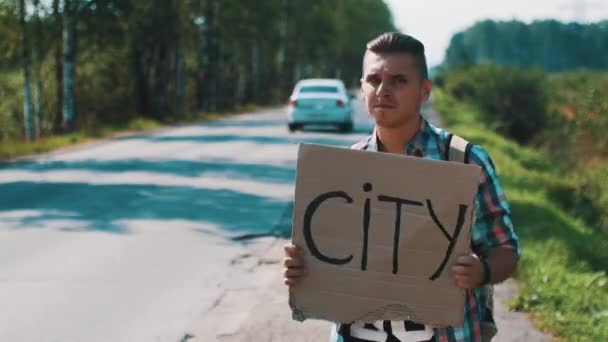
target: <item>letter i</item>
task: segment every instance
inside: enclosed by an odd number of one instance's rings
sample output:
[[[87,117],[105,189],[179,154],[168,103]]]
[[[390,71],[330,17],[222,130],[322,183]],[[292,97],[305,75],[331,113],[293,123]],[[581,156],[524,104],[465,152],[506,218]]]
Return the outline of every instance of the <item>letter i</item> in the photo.
[[[363,247],[361,265],[361,270],[366,270],[367,266],[368,237],[369,233],[369,226],[371,213],[370,212],[370,198],[366,198],[364,209],[363,220]],[[370,192],[372,189],[372,183],[365,183],[363,187],[365,192]]]

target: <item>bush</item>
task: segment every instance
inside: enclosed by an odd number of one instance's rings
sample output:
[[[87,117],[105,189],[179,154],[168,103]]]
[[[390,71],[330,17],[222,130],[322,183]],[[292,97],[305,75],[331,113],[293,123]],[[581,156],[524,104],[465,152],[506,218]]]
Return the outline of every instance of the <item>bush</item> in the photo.
[[[521,143],[527,143],[546,125],[547,115],[546,75],[540,70],[520,69],[489,64],[482,64],[465,68],[447,70],[439,77],[445,84],[445,89],[457,99],[469,102],[477,106],[480,111],[485,124],[503,134]]]
[[[579,207],[579,211],[587,221],[600,230],[608,234],[608,162],[586,170],[582,175],[580,182],[580,186],[578,190],[579,198],[584,199],[586,203],[582,203]],[[590,205],[584,205],[588,203]]]

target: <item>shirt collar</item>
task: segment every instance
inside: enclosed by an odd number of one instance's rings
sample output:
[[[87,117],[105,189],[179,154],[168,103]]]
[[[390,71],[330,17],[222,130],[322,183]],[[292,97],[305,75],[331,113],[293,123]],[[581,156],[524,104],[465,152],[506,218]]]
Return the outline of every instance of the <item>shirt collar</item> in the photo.
[[[409,155],[423,156],[423,148],[428,138],[430,131],[430,125],[426,119],[422,116],[420,127],[418,131],[414,136],[408,143],[404,150],[404,154]],[[384,150],[382,143],[378,137],[377,133],[377,129],[375,126],[373,133],[371,137],[369,148],[371,151],[380,152]]]

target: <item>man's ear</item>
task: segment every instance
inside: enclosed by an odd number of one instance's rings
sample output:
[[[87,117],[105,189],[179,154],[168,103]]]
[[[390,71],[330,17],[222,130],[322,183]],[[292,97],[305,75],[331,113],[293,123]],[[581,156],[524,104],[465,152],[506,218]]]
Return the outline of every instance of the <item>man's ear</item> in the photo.
[[[360,86],[359,90],[362,98],[365,98],[365,94],[363,90],[363,79],[360,79]]]
[[[428,99],[430,95],[432,88],[432,81],[428,79],[424,79],[422,85],[421,98],[421,102],[426,102]]]

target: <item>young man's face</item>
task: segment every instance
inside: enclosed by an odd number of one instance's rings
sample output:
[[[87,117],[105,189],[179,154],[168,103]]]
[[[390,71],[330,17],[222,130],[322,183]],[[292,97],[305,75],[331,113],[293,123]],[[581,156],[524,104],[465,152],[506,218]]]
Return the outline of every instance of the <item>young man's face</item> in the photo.
[[[368,111],[373,118],[377,126],[387,128],[396,128],[404,126],[413,120],[417,120],[422,103],[428,99],[432,85],[430,80],[421,77],[415,57],[410,54],[404,53],[377,54],[367,50],[363,65],[363,74],[361,90],[365,99]]]

